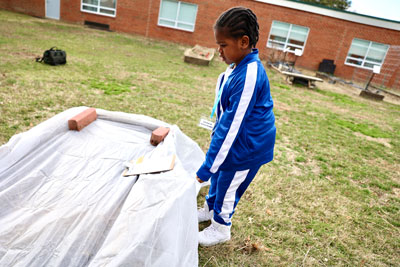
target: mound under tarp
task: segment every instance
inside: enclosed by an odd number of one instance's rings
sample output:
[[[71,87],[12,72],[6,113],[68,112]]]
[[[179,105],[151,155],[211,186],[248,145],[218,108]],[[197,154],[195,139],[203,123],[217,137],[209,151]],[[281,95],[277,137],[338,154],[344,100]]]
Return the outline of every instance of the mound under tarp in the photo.
[[[204,154],[196,143],[180,131],[177,127],[146,116],[96,109],[98,118],[79,132],[68,130],[68,119],[84,111],[87,107],[76,107],[65,111],[23,133],[15,135],[4,145],[0,147],[0,266],[198,266],[198,254],[196,197],[200,186],[195,180],[195,172],[204,159]],[[123,177],[124,163],[150,152],[161,156],[174,153],[176,157],[173,170],[164,172]],[[149,142],[152,131],[160,126],[169,127],[170,131],[165,140],[155,147]]]

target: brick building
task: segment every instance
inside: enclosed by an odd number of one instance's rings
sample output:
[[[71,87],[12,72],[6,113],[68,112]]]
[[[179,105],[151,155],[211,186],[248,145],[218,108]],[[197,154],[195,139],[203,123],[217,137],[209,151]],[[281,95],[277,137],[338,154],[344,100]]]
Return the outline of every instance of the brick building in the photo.
[[[35,16],[44,17],[77,23],[96,23],[115,31],[139,34],[148,37],[192,45],[197,44],[210,47],[216,47],[213,36],[212,27],[219,14],[230,7],[242,5],[251,8],[258,16],[260,27],[260,39],[257,45],[263,58],[280,57],[285,50],[287,59],[295,61],[297,66],[316,71],[325,58],[336,65],[334,75],[343,78],[360,82],[366,82],[372,74],[374,66],[380,66],[380,74],[374,75],[373,84],[400,90],[400,21],[393,21],[304,3],[297,0],[192,0],[177,1],[173,0],[0,0],[0,8],[24,13]],[[295,56],[296,49],[301,56]]]

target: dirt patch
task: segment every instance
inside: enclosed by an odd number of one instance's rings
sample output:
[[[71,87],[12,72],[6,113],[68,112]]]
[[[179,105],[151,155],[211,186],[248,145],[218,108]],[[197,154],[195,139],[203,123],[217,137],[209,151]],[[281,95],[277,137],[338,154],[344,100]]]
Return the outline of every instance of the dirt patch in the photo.
[[[383,101],[393,104],[400,105],[400,92],[399,94],[398,92],[399,96],[395,96],[391,94],[384,92],[380,92],[385,96]]]
[[[400,198],[400,188],[394,188],[393,191],[395,196],[399,198]]]
[[[132,72],[130,71],[122,70],[117,72],[113,75],[115,79],[120,80],[133,79],[134,77]]]
[[[277,101],[279,100],[274,99],[274,108],[281,111],[297,111],[296,109],[283,102]]]
[[[136,80],[142,82],[150,83],[151,82],[156,82],[159,80],[155,78],[151,75],[152,74],[141,72],[135,72],[136,78],[137,76]]]
[[[361,91],[362,90],[349,84],[342,83],[340,82],[336,82],[335,84],[329,83],[327,79],[324,79],[324,82],[318,82],[316,83],[317,87],[323,90],[326,90],[358,98]],[[383,101],[386,102],[398,105],[400,105],[400,96],[398,97],[388,93],[383,92],[385,91],[380,91],[380,93],[384,95],[384,97]],[[299,68],[300,71],[306,75],[313,76],[315,76],[315,72],[313,71],[303,69]]]
[[[311,171],[312,173],[317,176],[321,173],[321,169],[318,164],[319,163],[313,160],[310,160],[308,163],[309,167],[310,165]]]
[[[29,59],[35,60],[36,57],[40,57],[41,55],[36,54],[29,52],[23,51],[19,51],[21,52],[13,52],[12,55],[17,56],[20,58]]]

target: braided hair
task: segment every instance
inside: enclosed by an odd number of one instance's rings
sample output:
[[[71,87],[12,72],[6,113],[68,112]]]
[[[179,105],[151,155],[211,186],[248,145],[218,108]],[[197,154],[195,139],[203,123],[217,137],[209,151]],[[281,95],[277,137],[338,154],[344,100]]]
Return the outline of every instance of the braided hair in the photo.
[[[214,29],[224,29],[231,37],[235,38],[239,38],[245,35],[249,36],[249,44],[251,48],[255,47],[258,41],[259,37],[259,27],[256,16],[250,9],[242,7],[234,7],[222,13],[214,25]]]

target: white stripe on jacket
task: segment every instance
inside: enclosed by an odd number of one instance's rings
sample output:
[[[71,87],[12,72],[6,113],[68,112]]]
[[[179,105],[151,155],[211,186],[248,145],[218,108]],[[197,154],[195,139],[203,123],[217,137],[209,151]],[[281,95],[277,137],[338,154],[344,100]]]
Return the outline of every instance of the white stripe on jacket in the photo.
[[[225,139],[215,158],[210,170],[213,173],[217,172],[219,168],[226,158],[231,147],[236,137],[242,123],[243,119],[253,95],[257,79],[257,68],[258,70],[257,62],[253,62],[249,64],[248,63],[247,68],[245,81],[244,88],[241,95],[239,104],[237,109],[235,115]]]

